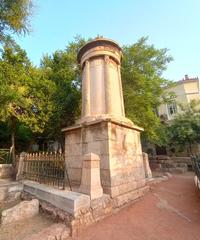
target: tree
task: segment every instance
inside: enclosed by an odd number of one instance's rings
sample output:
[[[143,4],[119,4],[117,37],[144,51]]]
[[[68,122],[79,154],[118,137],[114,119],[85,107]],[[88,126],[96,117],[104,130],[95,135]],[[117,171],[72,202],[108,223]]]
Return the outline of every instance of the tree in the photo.
[[[189,155],[190,154],[192,154],[192,145],[195,144],[200,143],[200,101],[196,101],[194,100],[189,103],[191,104],[184,105],[180,105],[182,111],[175,118],[175,119],[170,122],[168,129],[169,140],[169,144],[173,145],[178,144],[176,145],[181,145],[188,148]]]
[[[20,48],[17,44],[11,45],[7,44],[9,45],[5,45],[0,59],[0,121],[8,122],[10,124],[11,132],[11,140],[13,149],[15,149],[15,136],[16,126],[17,122],[23,123],[27,126],[34,132],[42,132],[44,128],[52,113],[53,108],[53,104],[51,100],[51,96],[53,92],[54,88],[54,84],[46,78],[42,71],[32,66],[26,55],[25,51]]]
[[[31,0],[0,0],[0,42],[5,40],[11,37],[12,34],[22,34],[28,33],[30,28],[29,23],[29,18],[31,14],[32,8],[32,4]]]
[[[80,47],[84,45],[86,41],[80,37],[76,37],[74,41],[69,43],[64,50],[57,51],[50,56],[44,56],[41,62],[41,68],[46,75],[49,80],[56,84],[56,89],[53,98],[55,106],[53,114],[45,130],[45,133],[48,138],[53,138],[58,141],[61,137],[61,130],[62,128],[73,124],[75,120],[80,114],[81,88],[81,79],[80,68],[77,62],[77,53]]]
[[[167,65],[172,59],[171,57],[167,55],[167,49],[157,49],[152,45],[147,45],[147,38],[141,38],[136,44],[128,45],[123,47],[122,76],[124,95],[126,115],[136,124],[144,128],[143,137],[147,138],[150,141],[158,144],[159,145],[163,144],[165,140],[165,132],[162,124],[158,116],[156,111],[157,107],[161,104],[161,102],[169,100],[172,96],[164,94],[164,87],[168,85],[170,82],[163,78],[162,75],[163,71],[166,69]]]

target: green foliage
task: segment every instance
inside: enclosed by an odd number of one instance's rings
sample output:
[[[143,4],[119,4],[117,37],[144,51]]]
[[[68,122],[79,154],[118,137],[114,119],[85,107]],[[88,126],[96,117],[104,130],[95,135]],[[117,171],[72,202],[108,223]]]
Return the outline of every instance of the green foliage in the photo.
[[[167,96],[164,92],[163,87],[167,86],[170,82],[162,77],[162,72],[166,69],[167,65],[172,59],[170,56],[167,56],[167,49],[157,49],[152,45],[147,45],[147,38],[141,38],[137,43],[123,47],[122,75],[124,95],[126,114],[134,123],[144,128],[144,132],[143,137],[147,138],[150,141],[159,144],[163,144],[165,140],[165,136],[163,126],[160,121],[159,117],[157,116],[156,109],[162,102],[170,99],[170,94]]]
[[[0,41],[4,41],[9,38],[10,38],[11,34],[20,34],[29,32],[29,18],[31,14],[32,8],[32,4],[31,0],[0,0]]]
[[[172,145],[176,144],[184,146],[189,146],[190,153],[191,151],[191,145],[196,143],[200,143],[200,101],[197,101],[193,100],[187,105],[181,105],[181,108],[182,112],[176,116],[176,118],[170,122],[170,124],[168,128],[169,139],[169,143]]]
[[[75,120],[80,114],[81,87],[80,69],[77,63],[77,53],[79,48],[85,44],[85,40],[79,37],[75,37],[75,41],[71,42],[67,45],[66,49],[62,51],[57,51],[50,56],[47,55],[43,57],[41,67],[44,73],[48,78],[51,81],[56,84],[56,89],[54,93],[53,98],[55,106],[53,114],[46,129],[46,133],[48,137],[59,138],[61,132],[61,128],[68,126],[73,124]]]
[[[9,122],[14,119],[18,122],[22,123],[28,126],[33,131],[38,132],[42,132],[44,128],[46,123],[49,119],[52,113],[53,108],[53,104],[51,100],[52,91],[54,90],[54,84],[46,78],[43,72],[32,66],[25,53],[17,44],[11,46],[9,45],[5,45],[0,59],[0,121]]]

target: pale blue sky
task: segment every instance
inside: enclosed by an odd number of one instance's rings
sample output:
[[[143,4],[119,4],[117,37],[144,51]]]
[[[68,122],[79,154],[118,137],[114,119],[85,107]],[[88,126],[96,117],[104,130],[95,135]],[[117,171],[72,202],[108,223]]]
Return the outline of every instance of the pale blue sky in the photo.
[[[172,80],[179,80],[186,74],[192,77],[196,76],[200,77],[200,63],[199,59],[200,53],[200,0],[168,0],[166,1],[160,0],[96,0],[32,0],[36,4],[31,23],[33,31],[29,36],[23,37],[17,39],[18,43],[27,51],[29,57],[34,64],[39,65],[42,55],[46,53],[50,54],[59,49],[64,49],[67,43],[72,40],[78,34],[86,38],[93,37],[99,34],[116,41],[120,44],[130,44],[136,42],[141,36],[149,36],[148,42],[155,45],[158,48],[168,48],[175,61],[169,64],[168,69],[164,74],[165,77]]]

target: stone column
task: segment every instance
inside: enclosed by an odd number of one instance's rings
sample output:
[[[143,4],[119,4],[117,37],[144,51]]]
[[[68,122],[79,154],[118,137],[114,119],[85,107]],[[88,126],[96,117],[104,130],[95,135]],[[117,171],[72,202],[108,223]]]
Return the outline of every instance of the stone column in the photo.
[[[124,116],[125,116],[124,102],[123,95],[122,85],[121,76],[120,65],[119,64],[117,65],[118,75],[119,87],[120,91],[121,105],[121,115]]]
[[[82,83],[83,84],[82,89],[83,89],[82,92],[83,99],[82,106],[82,117],[86,117],[90,115],[90,64],[88,60],[85,63],[84,70],[85,72]]]
[[[106,107],[105,105],[106,112],[107,114],[111,114],[112,112],[112,91],[111,87],[112,88],[110,80],[109,71],[110,73],[109,68],[109,56],[105,56],[104,59],[104,75],[105,91],[105,99],[106,99],[105,103]]]

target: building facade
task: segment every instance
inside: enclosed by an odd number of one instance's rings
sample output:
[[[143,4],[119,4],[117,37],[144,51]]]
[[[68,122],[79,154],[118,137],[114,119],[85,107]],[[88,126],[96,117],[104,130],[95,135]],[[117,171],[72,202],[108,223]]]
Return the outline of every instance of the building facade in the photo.
[[[174,86],[171,87],[166,89],[166,92],[171,92],[175,94],[175,98],[173,102],[165,104],[161,104],[158,109],[158,115],[162,118],[169,121],[173,119],[176,115],[177,113],[181,113],[181,110],[179,104],[187,104],[191,102],[191,100],[200,100],[199,85],[199,81],[198,77],[193,78],[189,78],[188,75],[184,75],[186,76],[181,80],[177,82],[175,82]]]
[[[188,75],[185,75],[183,79],[179,81],[175,82],[173,86],[166,89],[167,90],[164,91],[173,93],[175,96],[174,101],[170,103],[161,104],[158,108],[157,111],[158,116],[164,121],[170,122],[170,121],[174,119],[177,114],[182,112],[181,111],[180,104],[188,104],[193,100],[200,100],[199,85],[199,81],[198,77],[192,78],[188,77]],[[162,146],[160,147],[146,142],[144,143],[143,144],[143,151],[153,155],[183,156],[187,156],[188,154],[186,149],[181,146],[170,146],[166,147]],[[198,144],[193,146],[193,151],[196,152],[200,152],[200,145]]]

